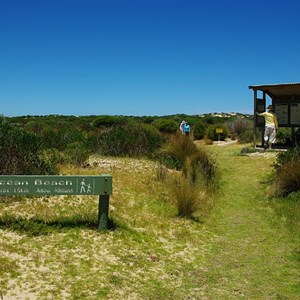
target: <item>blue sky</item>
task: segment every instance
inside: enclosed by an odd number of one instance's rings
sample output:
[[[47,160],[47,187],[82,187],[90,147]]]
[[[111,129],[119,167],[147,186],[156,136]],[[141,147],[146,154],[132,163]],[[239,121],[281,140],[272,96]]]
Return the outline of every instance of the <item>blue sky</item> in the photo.
[[[248,89],[249,85],[271,84],[300,82],[300,1],[292,0],[102,0],[1,0],[0,6],[0,114],[7,116],[63,114],[67,115],[120,115],[143,116],[165,115],[181,113],[190,114],[199,114],[213,112],[230,112],[253,113],[253,91]]]

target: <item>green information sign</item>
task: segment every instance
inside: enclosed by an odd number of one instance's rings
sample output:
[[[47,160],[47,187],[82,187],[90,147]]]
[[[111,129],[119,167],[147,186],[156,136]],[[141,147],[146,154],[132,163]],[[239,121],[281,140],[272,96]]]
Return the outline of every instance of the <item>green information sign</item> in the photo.
[[[50,176],[42,175],[0,175],[0,196],[7,196],[14,195],[23,196],[28,195],[32,196],[43,195],[47,195],[51,196],[56,195],[99,195],[98,230],[104,230],[108,229],[108,223],[109,197],[112,193],[112,176],[110,175],[103,174],[98,176],[56,176],[48,175]]]
[[[87,176],[50,176],[40,175],[42,176],[34,175],[2,175],[0,178],[0,196],[3,195],[112,195],[112,175]]]

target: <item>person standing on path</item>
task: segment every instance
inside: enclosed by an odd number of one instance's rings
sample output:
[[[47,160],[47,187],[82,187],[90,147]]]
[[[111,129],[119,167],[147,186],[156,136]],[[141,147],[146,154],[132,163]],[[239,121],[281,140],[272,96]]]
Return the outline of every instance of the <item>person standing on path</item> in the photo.
[[[190,130],[190,125],[186,122],[184,125],[184,134],[188,136],[189,136],[190,132],[191,128]]]
[[[180,124],[179,128],[182,134],[184,135],[185,133],[184,132],[184,128],[186,123],[187,122],[183,120]]]
[[[276,137],[276,131],[278,128],[278,122],[276,114],[273,112],[273,108],[272,105],[270,105],[268,106],[268,110],[267,112],[259,113],[258,112],[256,113],[259,117],[260,116],[264,117],[265,121],[264,143],[264,145],[265,150],[268,146],[270,150],[271,148],[272,150],[272,145],[275,141]]]

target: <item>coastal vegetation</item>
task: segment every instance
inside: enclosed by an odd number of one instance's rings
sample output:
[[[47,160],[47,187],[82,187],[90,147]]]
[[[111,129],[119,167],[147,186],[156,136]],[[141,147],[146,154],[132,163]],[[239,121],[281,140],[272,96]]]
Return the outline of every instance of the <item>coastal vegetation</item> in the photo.
[[[241,152],[248,144],[242,144],[240,137],[248,131],[251,118],[241,122],[242,116],[195,116],[178,115],[163,117],[149,117],[93,116],[85,117],[59,116],[0,118],[0,160],[1,174],[35,174],[88,175],[111,174],[113,178],[113,193],[111,197],[109,210],[110,224],[109,230],[103,232],[97,231],[97,213],[98,199],[94,196],[10,196],[0,197],[0,298],[5,299],[265,299],[300,299],[299,279],[300,275],[300,223],[299,158],[299,148],[278,154],[274,152]],[[224,128],[228,135],[222,143],[218,142],[219,137],[208,137],[207,132],[216,126]],[[183,118],[192,125],[193,131],[190,136],[183,136],[177,127]],[[205,142],[206,138],[212,141],[211,145]],[[195,133],[198,126],[199,130],[198,139]]]

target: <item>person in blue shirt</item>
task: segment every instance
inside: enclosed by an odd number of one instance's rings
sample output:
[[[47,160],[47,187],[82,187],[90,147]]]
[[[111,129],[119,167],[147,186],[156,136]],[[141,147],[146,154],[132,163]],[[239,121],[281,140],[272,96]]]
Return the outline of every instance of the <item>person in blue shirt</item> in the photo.
[[[184,125],[184,133],[185,135],[189,135],[190,131],[190,125],[186,122]]]

